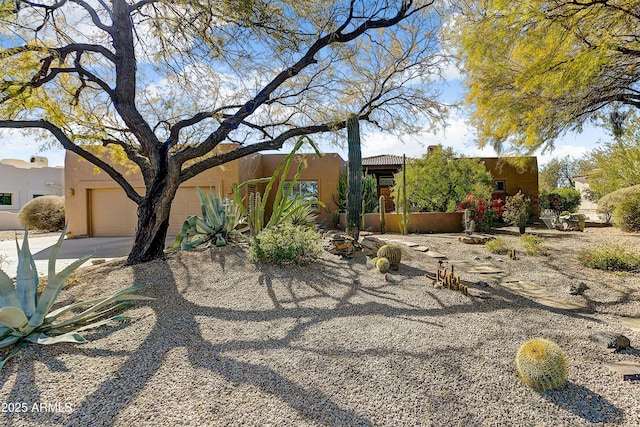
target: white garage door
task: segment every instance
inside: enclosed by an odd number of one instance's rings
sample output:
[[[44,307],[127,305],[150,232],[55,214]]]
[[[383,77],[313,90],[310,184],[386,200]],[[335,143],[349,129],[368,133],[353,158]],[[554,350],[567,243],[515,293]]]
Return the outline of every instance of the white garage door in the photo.
[[[134,236],[137,223],[137,206],[127,197],[122,189],[91,189],[90,194],[90,225],[91,235],[95,237],[122,236]],[[185,187],[178,190],[172,206],[168,236],[175,236],[179,231],[185,219],[190,215],[196,215],[201,216],[201,210],[195,187]],[[138,192],[142,194],[144,190],[137,187]]]

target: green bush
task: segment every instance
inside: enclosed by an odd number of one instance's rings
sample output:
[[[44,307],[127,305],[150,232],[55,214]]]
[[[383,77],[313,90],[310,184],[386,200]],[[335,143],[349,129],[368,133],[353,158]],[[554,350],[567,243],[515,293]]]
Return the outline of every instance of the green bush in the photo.
[[[640,193],[635,193],[623,199],[618,203],[613,212],[613,221],[614,225],[624,231],[631,232],[636,232],[640,231]]]
[[[636,185],[634,186],[628,187],[617,190],[607,194],[598,200],[598,204],[597,213],[602,214],[606,216],[608,221],[610,219],[617,205],[623,200],[635,194],[640,194],[640,185]]]
[[[557,212],[561,212],[565,211],[572,212],[576,212],[581,202],[581,196],[579,191],[573,188],[559,188],[549,192],[545,191],[540,195],[539,201],[541,209],[551,209]]]
[[[485,245],[486,250],[492,253],[499,254],[506,254],[512,249],[507,243],[504,239],[496,238],[496,239],[488,241]]]
[[[615,271],[631,271],[640,270],[640,253],[628,251],[623,245],[613,244],[603,244],[591,249],[581,251],[578,255],[578,261],[584,266],[596,269]]]
[[[280,264],[287,264],[292,263],[299,264],[306,264],[319,257],[322,251],[320,244],[320,236],[316,231],[302,226],[297,226],[287,223],[283,223],[271,228],[265,229],[257,235],[252,238],[250,248],[250,259],[253,261],[259,261]]]
[[[56,231],[61,230],[65,224],[64,196],[41,196],[35,198],[24,205],[18,214],[18,218],[22,226],[31,229],[47,231]]]
[[[519,240],[520,244],[527,254],[533,256],[544,255],[548,255],[548,249],[544,245],[543,238],[535,235],[529,234],[525,234],[520,236]]]

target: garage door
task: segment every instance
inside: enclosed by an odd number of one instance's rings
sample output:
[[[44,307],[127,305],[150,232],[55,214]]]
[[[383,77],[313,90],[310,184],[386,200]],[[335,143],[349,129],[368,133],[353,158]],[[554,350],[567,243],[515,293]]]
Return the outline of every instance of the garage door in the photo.
[[[134,202],[127,198],[123,190],[118,188],[112,189],[90,189],[90,225],[91,235],[95,237],[122,236],[134,236],[137,222],[137,207]],[[179,188],[173,203],[170,218],[169,236],[175,236],[179,231],[185,219],[190,215],[201,215],[200,203],[194,187]],[[138,192],[142,194],[145,190],[137,188]]]

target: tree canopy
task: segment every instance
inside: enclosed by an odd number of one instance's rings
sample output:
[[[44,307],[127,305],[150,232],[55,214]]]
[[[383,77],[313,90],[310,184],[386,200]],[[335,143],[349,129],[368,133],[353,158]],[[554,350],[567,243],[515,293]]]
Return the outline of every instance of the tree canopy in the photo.
[[[457,157],[452,148],[438,146],[438,148],[426,154],[421,159],[413,159],[407,163],[406,172],[406,178],[407,204],[412,211],[451,212],[471,194],[475,196],[490,199],[491,191],[491,175],[479,159]],[[392,197],[397,198],[402,184],[402,173],[397,173],[395,177],[395,185],[392,190]]]
[[[640,185],[640,129],[636,126],[628,126],[623,129],[621,134],[614,141],[605,143],[585,155],[586,160],[592,167],[588,173],[588,178],[590,197],[596,200],[609,193],[623,188]]]
[[[531,152],[539,148],[553,148],[554,140],[567,131],[581,130],[584,124],[591,120],[604,125],[610,115],[640,107],[639,66],[640,47],[640,2],[627,0],[594,0],[576,1],[554,0],[533,0],[522,2],[507,0],[471,0],[456,14],[454,24],[449,26],[451,39],[457,49],[468,88],[467,100],[472,109],[472,120],[478,130],[480,146],[490,144],[499,151]]]
[[[139,207],[135,245],[128,259],[132,264],[161,256],[167,229],[170,206],[179,185],[207,169],[262,150],[279,149],[290,138],[344,129],[347,114],[356,114],[362,122],[392,132],[404,133],[418,130],[417,116],[432,124],[442,119],[445,109],[436,100],[435,81],[439,80],[445,62],[437,35],[441,24],[436,0],[264,1],[259,0],[173,1],[155,0],[92,2],[72,0],[34,2],[20,0],[0,3],[0,61],[4,74],[0,87],[0,128],[16,128],[52,136],[61,146],[83,157],[110,175]],[[99,156],[96,147],[117,147],[120,154],[139,168],[145,180],[145,194],[139,194],[113,164],[115,160]],[[239,142],[239,148],[223,154],[210,154],[222,142]]]

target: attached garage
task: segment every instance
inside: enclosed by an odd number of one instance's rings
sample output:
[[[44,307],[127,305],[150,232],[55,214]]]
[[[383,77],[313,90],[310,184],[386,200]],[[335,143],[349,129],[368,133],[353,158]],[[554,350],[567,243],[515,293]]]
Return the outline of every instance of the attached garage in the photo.
[[[134,236],[137,222],[137,205],[127,197],[122,189],[118,188],[87,189],[89,233],[92,237],[103,237]],[[172,206],[168,236],[175,236],[179,231],[185,219],[190,215],[196,215],[201,216],[200,204],[195,187],[183,187],[178,190]],[[143,188],[135,188],[141,194],[145,193]]]

